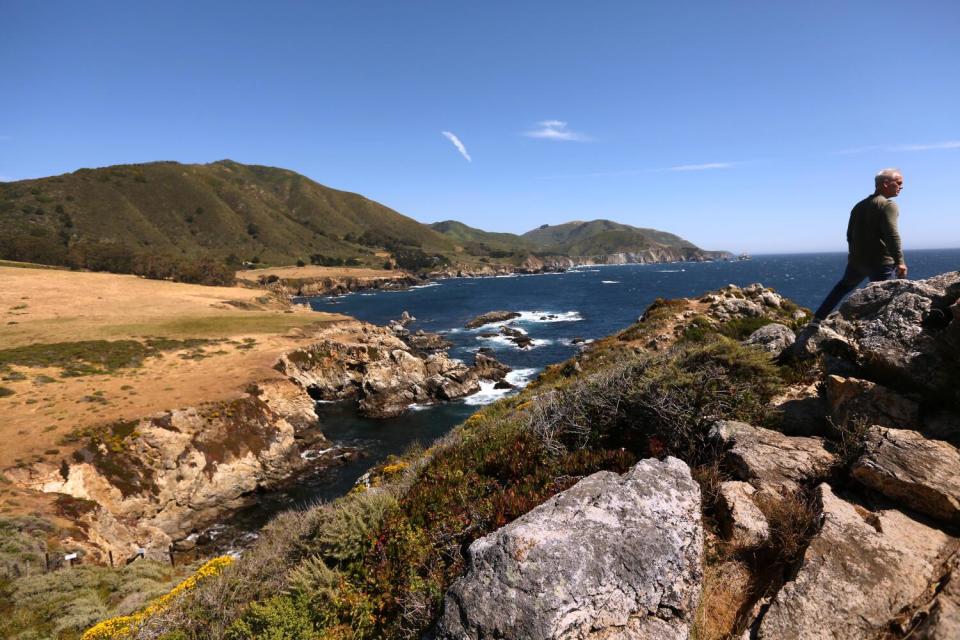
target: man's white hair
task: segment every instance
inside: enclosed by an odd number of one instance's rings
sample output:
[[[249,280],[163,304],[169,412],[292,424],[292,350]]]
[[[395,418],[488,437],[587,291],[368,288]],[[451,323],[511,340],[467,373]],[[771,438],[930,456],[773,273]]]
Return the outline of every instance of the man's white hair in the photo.
[[[886,168],[878,172],[875,177],[875,184],[879,186],[883,182],[886,180],[893,179],[898,176],[902,177],[902,172],[897,168]]]

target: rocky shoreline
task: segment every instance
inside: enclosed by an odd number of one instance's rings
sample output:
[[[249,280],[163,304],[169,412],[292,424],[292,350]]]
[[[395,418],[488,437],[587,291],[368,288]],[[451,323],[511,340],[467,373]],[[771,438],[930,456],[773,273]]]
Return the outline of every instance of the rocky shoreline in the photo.
[[[683,251],[675,249],[657,248],[645,252],[625,253],[586,257],[529,257],[520,264],[488,264],[475,267],[453,266],[430,271],[420,276],[411,274],[401,277],[393,275],[381,277],[362,276],[284,277],[274,275],[260,277],[253,286],[262,287],[288,298],[295,298],[326,295],[342,295],[359,291],[378,290],[403,290],[435,280],[454,278],[500,277],[514,275],[538,275],[563,272],[580,267],[601,265],[654,264],[684,262],[704,262],[733,259],[733,255],[724,251]]]
[[[478,353],[472,366],[450,359],[437,335],[401,331],[352,320],[319,329],[306,346],[283,354],[275,367],[286,379],[252,383],[245,395],[234,400],[180,408],[128,422],[116,422],[76,433],[72,451],[61,459],[3,470],[6,478],[20,488],[58,494],[71,501],[69,511],[78,526],[78,533],[63,542],[84,550],[88,560],[105,563],[108,552],[118,560],[143,552],[148,557],[165,560],[171,544],[185,549],[186,539],[254,500],[255,492],[278,489],[292,478],[336,465],[343,455],[324,436],[314,407],[317,400],[356,402],[361,415],[374,418],[396,417],[414,404],[437,403],[461,398],[480,390],[480,380],[501,381],[510,370],[489,354]]]

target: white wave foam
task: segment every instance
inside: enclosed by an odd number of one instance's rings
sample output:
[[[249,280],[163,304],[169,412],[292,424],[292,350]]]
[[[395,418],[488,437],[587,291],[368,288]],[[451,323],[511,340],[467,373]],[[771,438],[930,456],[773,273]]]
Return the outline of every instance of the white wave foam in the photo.
[[[605,280],[600,281],[604,284],[619,284],[620,282],[621,281]]]
[[[542,323],[573,322],[582,321],[583,318],[578,311],[555,312],[551,311],[535,310],[523,310],[515,312],[521,315],[512,319],[489,323],[483,325],[470,331],[478,332],[508,325],[522,332],[526,333],[522,328],[514,326],[518,323]]]
[[[432,408],[435,405],[427,404],[418,404],[414,404],[408,405],[408,409],[412,411],[421,411]]]
[[[518,322],[540,323],[571,322],[582,321],[583,318],[578,311],[555,312],[549,311],[533,310],[535,311],[520,311],[520,317],[514,320]]]
[[[480,381],[481,390],[480,391],[468,397],[464,400],[465,404],[472,406],[484,405],[489,404],[505,396],[516,389],[495,389],[495,382],[487,381]],[[535,376],[538,371],[537,369],[530,368],[514,370],[508,373],[505,379],[516,387],[521,388],[527,385],[531,379]]]
[[[657,270],[658,273],[678,273],[685,272],[685,269],[679,269],[675,270]]]
[[[430,283],[420,285],[416,285],[409,288],[411,289],[421,289],[441,286],[441,284],[437,282],[430,282]]]
[[[520,346],[515,343],[509,336],[499,335],[486,337],[484,336],[477,336],[476,340],[483,340],[498,345],[523,350]],[[547,339],[532,339],[531,344],[525,349],[531,349],[553,344],[555,340]],[[526,334],[527,332],[517,329],[522,333]]]

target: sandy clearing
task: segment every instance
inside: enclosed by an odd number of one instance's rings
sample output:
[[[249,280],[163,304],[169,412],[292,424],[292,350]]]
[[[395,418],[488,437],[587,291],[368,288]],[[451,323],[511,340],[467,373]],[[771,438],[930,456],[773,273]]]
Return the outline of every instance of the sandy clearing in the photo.
[[[119,369],[108,375],[63,377],[60,369],[12,365],[13,379],[0,381],[0,386],[14,392],[0,399],[0,468],[41,458],[58,459],[66,448],[57,445],[63,436],[76,429],[101,423],[132,419],[166,410],[239,397],[251,382],[280,376],[272,367],[280,354],[308,342],[315,328],[349,319],[344,316],[314,312],[268,295],[264,291],[235,287],[208,287],[142,279],[134,276],[0,267],[0,349],[68,341],[134,339],[150,336],[181,339],[202,337],[216,341],[197,349],[170,351],[146,359],[142,367]]]

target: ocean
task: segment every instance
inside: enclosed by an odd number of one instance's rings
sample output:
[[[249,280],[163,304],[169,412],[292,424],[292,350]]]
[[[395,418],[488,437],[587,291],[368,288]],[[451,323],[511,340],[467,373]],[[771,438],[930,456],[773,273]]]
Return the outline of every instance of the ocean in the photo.
[[[477,348],[490,347],[498,359],[514,369],[508,379],[520,388],[548,364],[564,361],[578,351],[573,339],[588,341],[614,333],[632,324],[656,298],[694,297],[729,284],[744,286],[757,282],[774,289],[803,306],[815,309],[840,277],[845,265],[845,253],[762,255],[745,261],[578,267],[565,273],[484,278],[460,278],[434,281],[402,291],[374,291],[299,299],[318,311],[338,312],[376,324],[384,324],[407,311],[417,319],[407,328],[444,334],[453,344],[449,355],[471,364]],[[319,427],[329,439],[361,448],[365,455],[309,479],[288,490],[264,494],[255,507],[240,514],[232,526],[252,532],[275,512],[334,498],[347,492],[366,470],[388,455],[400,453],[417,442],[427,446],[485,404],[511,392],[493,389],[491,382],[479,393],[459,402],[413,408],[404,415],[390,420],[366,420],[345,404],[318,404]],[[502,337],[484,337],[490,326],[473,330],[462,328],[471,318],[493,310],[514,310],[522,315],[510,323],[533,339],[533,348],[521,349]],[[905,254],[912,280],[960,269],[960,249],[912,251]]]

